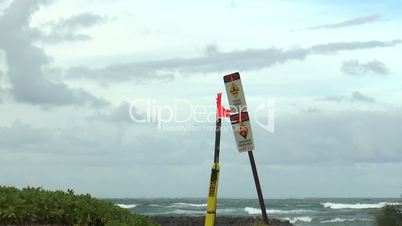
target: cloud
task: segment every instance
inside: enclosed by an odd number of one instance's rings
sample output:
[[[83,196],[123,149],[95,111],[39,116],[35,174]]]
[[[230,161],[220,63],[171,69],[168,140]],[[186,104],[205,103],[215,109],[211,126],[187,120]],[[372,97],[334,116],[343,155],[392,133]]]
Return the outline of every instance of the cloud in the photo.
[[[4,92],[3,88],[3,84],[2,84],[3,82],[2,77],[3,79],[4,75],[0,67],[0,103],[2,103],[3,99]]]
[[[55,128],[37,127],[16,120],[11,126],[0,126],[0,153],[4,154],[13,153],[25,154],[25,156],[39,155],[44,157],[40,161],[49,158],[55,158],[48,164],[63,164],[79,166],[107,166],[130,165],[134,164],[143,165],[183,165],[200,164],[207,155],[203,149],[208,142],[209,136],[204,136],[205,132],[197,141],[191,138],[196,136],[197,132],[184,133],[180,132],[176,133],[159,130],[154,124],[134,124],[130,127],[126,127],[119,123],[110,123],[102,121],[96,121],[80,126],[69,126],[61,128]]]
[[[173,132],[161,131],[150,125],[136,124],[127,128],[117,123],[105,123],[100,120],[77,126],[66,126],[62,128],[41,128],[17,121],[10,126],[0,126],[0,173],[5,183],[23,186],[29,185],[58,186],[65,188],[78,188],[111,197],[116,195],[116,186],[122,187],[123,195],[145,196],[151,194],[155,196],[193,196],[197,194],[202,195],[205,190],[197,188],[207,183],[213,154],[214,130],[202,130],[183,132]],[[311,169],[306,171],[323,178],[331,174],[337,183],[344,180],[344,172],[348,172],[351,167],[357,166],[359,171],[348,179],[362,179],[360,173],[366,175],[362,170],[362,165],[373,164],[373,173],[389,164],[401,166],[402,156],[399,132],[402,128],[402,111],[386,112],[346,111],[307,113],[283,115],[276,122],[276,129],[274,134],[267,132],[254,123],[253,132],[256,149],[255,156],[258,166],[262,173],[262,184],[280,180],[277,195],[285,195],[280,188],[291,186],[295,180],[282,181],[284,174],[293,179],[300,177],[300,168]],[[225,169],[222,173],[222,188],[227,190],[226,195],[230,194],[231,188],[238,187],[238,195],[245,195],[244,190],[254,191],[247,155],[239,154],[236,149],[232,131],[223,129],[221,137],[221,159]],[[394,181],[396,173],[391,175],[378,173],[372,180]],[[110,189],[100,188],[90,178],[109,183],[114,182]],[[181,183],[186,184],[187,194],[177,194],[177,186]],[[197,174],[196,184],[186,183]],[[229,128],[231,123],[225,120],[221,124]],[[309,189],[305,188],[299,195],[305,196]],[[239,176],[245,179],[238,182],[232,178]],[[334,169],[341,171],[336,179]],[[300,181],[301,187],[311,184]],[[138,187],[135,182],[139,180],[143,182]],[[134,194],[130,188],[137,186]],[[165,186],[163,191],[158,189],[161,185]],[[244,181],[250,178],[250,184]],[[130,181],[125,178],[135,178]],[[246,189],[249,184],[251,189]]]
[[[253,128],[253,134],[255,134],[256,150],[268,147],[267,151],[261,151],[259,155],[264,162],[268,164],[288,163],[299,164],[333,162],[349,162],[353,163],[364,162],[369,163],[398,162],[402,162],[402,146],[398,143],[397,132],[401,126],[395,126],[402,121],[401,111],[395,112],[373,111],[375,112],[363,111],[344,111],[310,114],[288,115],[278,119],[275,123],[276,126],[274,134],[264,136],[259,127]]]
[[[342,96],[328,96],[326,97],[317,99],[323,101],[328,101],[341,102],[346,100],[349,98]]]
[[[51,131],[43,129],[33,127],[25,123],[19,121],[15,121],[10,127],[0,127],[0,149],[15,150],[21,150],[27,147],[34,145],[42,145],[44,141],[48,139],[51,135]]]
[[[60,105],[89,104],[98,106],[107,105],[106,101],[96,97],[81,89],[72,88],[62,82],[53,81],[44,75],[44,71],[50,64],[51,58],[40,48],[32,44],[31,30],[29,24],[32,14],[38,9],[40,4],[47,1],[34,1],[14,0],[0,17],[0,48],[4,51],[7,64],[7,76],[12,88],[9,91],[15,101],[28,104],[52,106]]]
[[[312,46],[310,50],[312,54],[331,54],[335,53],[339,51],[349,51],[365,49],[377,48],[392,47],[398,45],[402,43],[402,39],[395,39],[397,40],[385,41],[367,41],[361,42],[357,41],[353,42],[345,42],[331,43],[319,45]]]
[[[321,98],[317,100],[325,101],[344,102],[346,101],[351,102],[361,102],[370,103],[374,103],[376,102],[374,98],[367,96],[358,91],[354,91],[350,96],[329,96],[322,98]]]
[[[301,108],[300,111],[304,113],[312,113],[310,114],[320,113],[321,111],[321,110],[315,107],[309,107],[305,108]]]
[[[357,91],[356,91],[354,92],[353,92],[351,97],[352,101],[357,101],[369,103],[374,103],[375,101],[375,99],[371,97],[364,95],[361,93]]]
[[[368,16],[360,17],[336,23],[330,24],[325,24],[311,27],[307,28],[307,30],[311,30],[328,29],[334,29],[346,27],[361,25],[375,22],[379,21],[382,17],[379,15],[370,15]]]
[[[384,76],[389,74],[389,70],[387,68],[385,64],[377,60],[372,60],[365,63],[360,62],[356,59],[350,59],[352,60],[347,60],[343,61],[341,68],[341,71],[347,74],[354,76],[371,76],[369,75],[378,76]]]
[[[74,67],[68,69],[65,73],[66,78],[75,79],[82,79],[97,80],[101,83],[122,82],[133,80],[140,82],[154,80],[160,80],[167,81],[175,78],[175,74],[181,74],[188,75],[198,73],[230,72],[234,70],[257,70],[267,68],[293,60],[297,60],[301,61],[312,55],[333,54],[342,51],[350,51],[364,49],[391,47],[401,44],[402,40],[392,40],[390,41],[343,42],[315,45],[308,48],[296,48],[282,49],[273,47],[266,49],[251,49],[239,50],[228,52],[220,52],[216,46],[212,45],[206,47],[204,56],[189,58],[177,58],[155,61],[137,62],[123,63],[110,65],[102,68]]]
[[[125,127],[120,124],[97,121],[83,125],[60,128],[45,128],[35,127],[25,123],[17,122],[7,127],[0,127],[0,151],[2,155],[8,153],[26,153],[26,155],[42,155],[46,157],[56,154],[53,164],[57,164],[110,166],[138,164],[143,165],[198,165],[209,161],[213,150],[213,137],[214,131],[205,129],[172,132],[158,129],[154,124],[134,124],[130,127]],[[356,110],[352,111],[343,111],[291,114],[284,115],[277,119],[275,133],[269,133],[255,123],[253,127],[254,139],[260,162],[264,164],[288,164],[293,165],[332,162],[338,163],[349,162],[353,163],[390,162],[402,162],[402,156],[399,132],[402,128],[402,115],[400,109],[395,112],[376,111],[372,112]],[[229,164],[248,164],[239,158],[233,138],[233,132],[224,128],[222,132],[221,149],[225,151],[225,162]],[[225,120],[223,126],[229,128],[231,123]],[[197,123],[193,126],[203,126]],[[206,152],[209,147],[211,151]]]
[[[77,32],[94,26],[102,23],[106,22],[108,18],[100,15],[89,13],[83,13],[81,14],[75,15],[68,18],[63,18],[56,21],[51,22],[45,25],[44,28],[50,30],[46,35],[42,30],[37,30],[36,34],[36,38],[43,42],[53,43],[57,43],[65,41],[82,41],[89,40],[92,38],[88,35]]]
[[[107,112],[99,112],[97,116],[93,116],[89,119],[96,120],[114,123],[120,123],[133,124],[136,122],[131,118],[130,113],[134,119],[140,120],[144,120],[145,116],[136,108],[129,103],[127,102],[121,102],[118,106],[114,106],[110,108]]]

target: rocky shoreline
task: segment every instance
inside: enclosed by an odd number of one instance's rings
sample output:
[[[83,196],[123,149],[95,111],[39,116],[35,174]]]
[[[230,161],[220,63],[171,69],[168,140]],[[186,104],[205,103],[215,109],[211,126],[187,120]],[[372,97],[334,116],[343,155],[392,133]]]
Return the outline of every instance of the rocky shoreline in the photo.
[[[165,216],[158,215],[148,217],[154,221],[154,222],[158,223],[162,226],[204,226],[204,222],[205,216]],[[262,226],[261,222],[262,222],[260,218],[252,217],[227,216],[226,216],[219,216],[216,220],[216,226]],[[295,226],[288,221],[283,221],[271,218],[269,225],[274,226]]]
[[[178,216],[176,215],[174,216],[156,215],[154,216],[148,216],[148,218],[162,226],[204,226],[204,222],[205,216]],[[216,226],[265,226],[260,222],[262,222],[261,218],[251,217],[227,216],[220,216],[216,221]],[[270,218],[270,222],[269,226],[296,226],[288,221],[283,221],[276,219]],[[65,226],[66,225],[54,224],[18,224],[18,226]],[[17,226],[16,224],[7,224],[4,226]]]

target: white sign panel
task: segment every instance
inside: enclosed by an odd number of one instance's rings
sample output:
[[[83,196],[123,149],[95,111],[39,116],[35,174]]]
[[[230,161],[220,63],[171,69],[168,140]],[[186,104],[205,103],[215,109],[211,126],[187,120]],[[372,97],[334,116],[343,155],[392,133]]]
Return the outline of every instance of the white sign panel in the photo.
[[[237,146],[239,152],[243,152],[250,151],[254,150],[254,145],[252,132],[248,113],[246,112],[241,112],[243,113],[232,115],[231,114],[230,118],[234,134]]]
[[[246,103],[242,86],[240,78],[240,74],[238,72],[224,76],[224,80],[227,94],[229,102],[231,113],[233,114],[247,111]]]

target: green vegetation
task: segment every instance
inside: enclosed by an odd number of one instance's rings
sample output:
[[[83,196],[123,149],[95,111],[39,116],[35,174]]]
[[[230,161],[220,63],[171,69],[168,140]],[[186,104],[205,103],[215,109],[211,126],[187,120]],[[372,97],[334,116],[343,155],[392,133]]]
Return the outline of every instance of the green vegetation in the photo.
[[[144,217],[133,214],[128,211],[117,206],[110,202],[96,199],[92,197],[88,194],[84,195],[76,195],[71,189],[66,192],[60,191],[48,191],[41,188],[25,188],[21,190],[13,187],[6,187],[0,186],[0,223],[5,224],[17,225],[24,224],[47,224],[70,225],[92,225],[96,226],[107,225],[125,225],[156,226],[156,224]]]
[[[255,226],[266,226],[266,224],[261,220],[256,220],[256,222],[252,225]]]
[[[402,226],[402,214],[398,206],[389,206],[389,205],[382,208],[380,213],[376,215],[376,222],[378,226]]]

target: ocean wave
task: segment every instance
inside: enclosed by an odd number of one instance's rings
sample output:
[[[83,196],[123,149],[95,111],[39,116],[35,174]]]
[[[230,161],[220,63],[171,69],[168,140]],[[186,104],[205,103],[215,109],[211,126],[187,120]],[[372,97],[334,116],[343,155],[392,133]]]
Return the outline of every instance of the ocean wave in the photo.
[[[223,209],[217,209],[217,212],[220,213],[234,213],[238,212],[238,209],[230,208],[227,208]]]
[[[188,203],[172,203],[174,204],[170,206],[173,207],[206,207],[207,205],[206,203],[202,204]]]
[[[134,208],[138,206],[138,204],[114,204],[122,208],[129,209]]]
[[[272,214],[296,214],[303,213],[316,212],[312,210],[305,210],[301,209],[293,210],[281,210],[273,209],[269,209],[268,208],[267,213]],[[245,211],[249,214],[251,215],[255,214],[259,214],[261,213],[261,209],[250,207],[245,207],[244,210]]]
[[[381,208],[387,205],[401,205],[401,203],[396,203],[382,202],[374,204],[363,204],[361,203],[351,204],[335,203],[328,202],[324,203],[320,203],[326,208],[335,209],[366,209]]]
[[[186,215],[201,214],[205,214],[205,211],[191,210],[176,209],[167,213],[170,214],[175,214]]]
[[[313,218],[306,216],[302,216],[304,217],[287,218],[283,218],[284,220],[288,220],[290,223],[295,224],[297,222],[303,222],[310,223],[313,219]]]
[[[362,221],[366,222],[367,221],[373,221],[369,219],[354,219],[356,218],[348,219],[338,218],[334,218],[334,219],[322,221],[319,223],[336,223],[341,222],[339,223],[346,222]]]
[[[149,206],[154,207],[163,207],[163,206],[156,204],[149,204]]]

